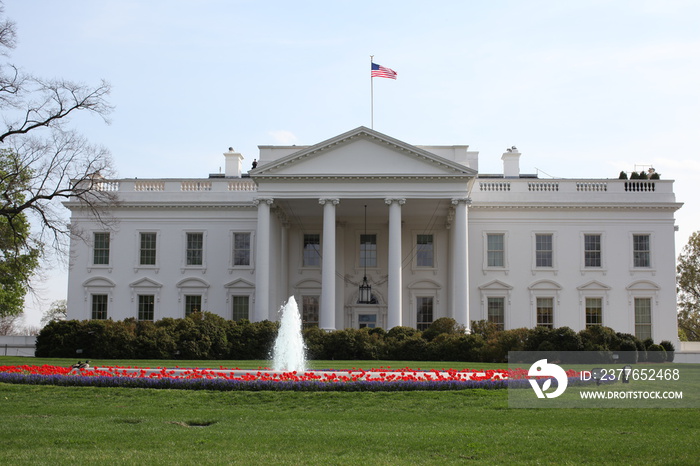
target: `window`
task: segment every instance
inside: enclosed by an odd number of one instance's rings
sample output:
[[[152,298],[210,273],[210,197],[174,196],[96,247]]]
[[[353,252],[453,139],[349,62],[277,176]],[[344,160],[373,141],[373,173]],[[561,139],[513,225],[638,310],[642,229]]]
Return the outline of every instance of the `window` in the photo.
[[[536,267],[553,267],[553,234],[535,234],[536,254]]]
[[[312,296],[302,296],[302,323],[304,328],[318,327],[319,323],[319,296],[314,295]]]
[[[251,250],[251,233],[233,233],[233,266],[250,266]]]
[[[202,304],[202,295],[185,295],[185,315],[186,317],[196,312],[201,312],[202,308],[201,304]]]
[[[635,323],[635,335],[638,339],[643,341],[652,337],[651,306],[651,298],[635,298],[634,301]]]
[[[154,307],[155,299],[154,295],[138,295],[138,320],[149,321],[154,321]]]
[[[434,267],[434,249],[433,234],[418,234],[417,239],[416,265],[419,267]]]
[[[156,265],[156,233],[140,233],[140,244],[139,265]]]
[[[633,235],[633,245],[634,267],[639,267],[646,268],[651,267],[650,250],[650,235],[645,234],[643,235]]]
[[[601,246],[601,235],[597,234],[584,234],[584,261],[585,267],[593,267],[598,268],[602,267]]]
[[[191,266],[199,266],[203,265],[203,233],[187,233],[186,246],[186,265]]]
[[[103,320],[107,319],[108,299],[108,294],[92,294],[92,319],[97,320]]]
[[[245,319],[249,320],[249,296],[232,296],[232,320],[239,321]]]
[[[321,263],[320,242],[320,234],[304,234],[303,243],[303,267],[319,267]]]
[[[432,324],[433,320],[433,297],[417,297],[417,329],[421,331],[425,330]]]
[[[487,320],[492,323],[496,325],[497,330],[504,330],[505,299],[504,297],[489,297],[487,300]]]
[[[537,313],[537,326],[541,327],[554,328],[553,312],[554,312],[554,298],[538,297],[536,305],[537,307],[536,311]]]
[[[602,298],[585,298],[585,315],[586,321],[585,325],[587,329],[588,328],[598,325],[602,325]]]
[[[110,234],[103,232],[94,232],[94,239],[93,262],[94,265],[109,265],[110,241]]]
[[[377,314],[359,314],[358,317],[359,324],[359,328],[375,328],[377,323]]]
[[[487,234],[487,267],[505,267],[505,247],[504,234]]]
[[[377,267],[377,234],[360,234],[360,262],[359,264],[361,268],[366,267]]]

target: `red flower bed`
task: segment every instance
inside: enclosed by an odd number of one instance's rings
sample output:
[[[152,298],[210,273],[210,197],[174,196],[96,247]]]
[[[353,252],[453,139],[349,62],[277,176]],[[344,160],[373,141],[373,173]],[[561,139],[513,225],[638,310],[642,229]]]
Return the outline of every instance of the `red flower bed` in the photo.
[[[182,379],[212,379],[217,378],[248,381],[258,380],[267,381],[289,381],[352,382],[361,380],[378,382],[415,381],[469,381],[502,380],[512,378],[524,378],[528,372],[522,370],[515,372],[502,369],[478,370],[456,370],[452,369],[423,371],[419,369],[404,368],[400,369],[383,368],[366,370],[356,369],[337,371],[304,371],[277,372],[262,368],[255,370],[226,369],[222,367],[218,369],[202,368],[147,368],[114,366],[77,369],[47,365],[37,366],[23,365],[19,366],[0,366],[0,372],[43,375],[119,377],[161,379],[165,378]]]

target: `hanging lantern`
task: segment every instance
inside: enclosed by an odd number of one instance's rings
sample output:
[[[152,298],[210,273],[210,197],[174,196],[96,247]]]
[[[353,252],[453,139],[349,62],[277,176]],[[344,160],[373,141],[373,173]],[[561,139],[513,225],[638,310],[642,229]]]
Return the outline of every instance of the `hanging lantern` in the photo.
[[[371,286],[368,282],[365,275],[361,284],[359,288],[359,298],[358,303],[363,304],[371,304],[372,298]]]
[[[372,298],[371,285],[367,282],[366,266],[367,262],[366,257],[363,259],[364,265],[364,275],[363,280],[359,288],[359,295],[358,304],[372,304]],[[367,205],[364,205],[364,212],[365,236],[366,238],[367,226]]]

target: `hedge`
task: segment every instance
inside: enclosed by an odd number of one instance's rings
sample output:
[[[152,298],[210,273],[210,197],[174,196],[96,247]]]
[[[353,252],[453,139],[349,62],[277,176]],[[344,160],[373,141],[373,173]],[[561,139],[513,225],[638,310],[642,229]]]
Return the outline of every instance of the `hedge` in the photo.
[[[422,332],[410,327],[395,327],[387,331],[380,328],[347,329],[327,332],[315,327],[303,330],[308,359],[335,360],[382,360],[507,362],[508,351],[588,351],[596,353],[618,351],[625,351],[632,355],[628,363],[665,360],[672,360],[674,348],[668,340],[656,345],[650,340],[642,342],[632,335],[616,332],[609,327],[596,326],[577,332],[567,327],[499,330],[494,324],[484,321],[473,322],[469,334],[451,318],[436,319],[429,328]],[[227,320],[215,314],[203,312],[180,319],[166,318],[155,322],[124,320],[54,321],[43,328],[37,338],[36,357],[73,357],[103,359],[222,359],[226,360],[269,359],[279,323],[269,321],[257,322]]]

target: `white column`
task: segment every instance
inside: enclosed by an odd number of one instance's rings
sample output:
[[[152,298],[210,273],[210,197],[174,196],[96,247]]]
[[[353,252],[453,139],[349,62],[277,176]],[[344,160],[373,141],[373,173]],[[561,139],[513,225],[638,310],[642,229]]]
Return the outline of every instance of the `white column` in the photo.
[[[319,314],[319,327],[324,330],[335,330],[335,311],[336,301],[335,297],[336,279],[336,211],[335,206],[339,203],[339,199],[320,199],[319,202],[323,207],[322,271],[322,283],[321,298]]]
[[[285,220],[282,225],[281,233],[280,258],[278,262],[282,297],[282,298],[285,303],[289,297],[288,289],[289,290],[288,284],[289,280],[288,277],[289,255],[288,247],[289,223]]]
[[[469,293],[468,270],[468,230],[467,209],[471,202],[470,198],[458,198],[452,199],[452,203],[455,207],[455,212],[453,230],[452,272],[453,282],[453,315],[457,323],[469,328],[470,323],[469,316]]]
[[[270,293],[270,283],[271,279],[270,270],[270,207],[273,202],[272,198],[258,198],[253,201],[258,206],[255,272],[255,303],[253,321],[260,321],[269,319]]]
[[[345,289],[344,276],[341,274],[336,274],[336,288],[335,292],[336,296],[335,309],[336,311],[335,316],[336,328],[342,329],[350,326],[351,324],[345,322]],[[336,270],[345,271],[345,261],[343,252],[345,243],[345,237],[344,232],[345,228],[345,224],[340,222],[336,222],[336,249],[341,252],[336,255]]]
[[[387,299],[388,303],[387,330],[402,325],[402,253],[401,236],[402,232],[401,223],[401,206],[405,203],[405,199],[392,199],[386,198],[385,203],[389,205],[389,230],[388,263],[388,292]]]

